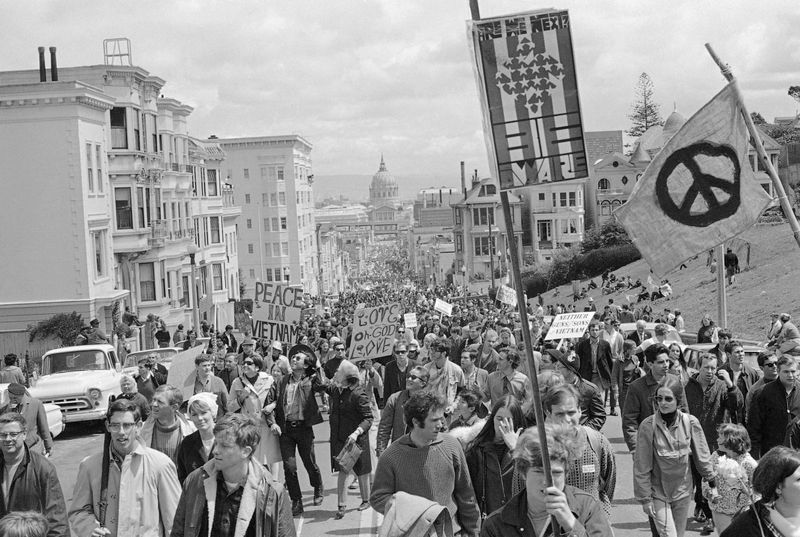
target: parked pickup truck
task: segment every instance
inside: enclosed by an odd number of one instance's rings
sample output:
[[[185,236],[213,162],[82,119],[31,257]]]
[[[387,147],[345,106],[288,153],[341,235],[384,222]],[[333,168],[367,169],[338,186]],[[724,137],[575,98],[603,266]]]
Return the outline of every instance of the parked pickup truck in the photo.
[[[105,418],[110,394],[116,396],[120,394],[120,379],[122,368],[114,349],[110,344],[77,346],[55,349],[48,352],[42,358],[41,374],[35,383],[29,390],[31,394],[43,402],[58,405],[65,413],[66,423],[101,420]]]

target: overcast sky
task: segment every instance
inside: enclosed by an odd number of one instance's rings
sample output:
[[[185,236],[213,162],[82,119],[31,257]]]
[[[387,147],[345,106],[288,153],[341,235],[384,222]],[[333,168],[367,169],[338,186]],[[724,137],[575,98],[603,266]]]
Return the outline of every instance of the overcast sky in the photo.
[[[367,0],[139,1],[133,2],[5,0],[0,21],[0,70],[38,68],[36,46],[58,46],[59,66],[102,64],[102,39],[127,36],[132,41],[133,63],[168,81],[163,93],[195,107],[190,119],[190,133],[196,137],[301,134],[313,143],[314,171],[317,175],[374,173],[382,151],[394,173],[457,177],[459,160],[487,174],[485,143],[465,27],[469,12],[467,0]],[[748,107],[769,119],[794,114],[800,105],[786,95],[789,85],[800,85],[800,1],[795,0],[755,2],[694,0],[622,1],[590,0],[540,4],[518,0],[482,0],[482,16],[487,17],[552,6],[570,10],[584,124],[587,130],[626,129],[637,76],[644,71],[651,75],[664,118],[673,110],[673,102],[687,118],[723,86],[723,79],[702,45],[711,41],[719,55],[732,65],[743,89]]]

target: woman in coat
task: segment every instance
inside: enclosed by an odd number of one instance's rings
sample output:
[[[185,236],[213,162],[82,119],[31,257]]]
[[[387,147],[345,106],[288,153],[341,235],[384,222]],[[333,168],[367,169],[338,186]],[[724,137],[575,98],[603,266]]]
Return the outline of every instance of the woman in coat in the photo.
[[[467,463],[476,498],[483,517],[487,516],[504,505],[512,496],[514,469],[512,454],[514,447],[512,438],[506,440],[501,428],[512,431],[518,431],[525,426],[525,417],[520,403],[514,396],[506,395],[497,402],[483,428],[472,443],[465,449]]]
[[[700,475],[709,482],[711,487],[715,487],[713,469],[707,444],[700,422],[695,416],[683,412],[678,409],[678,401],[683,389],[678,378],[667,376],[656,392],[657,411],[642,422],[638,428],[636,449],[634,455],[634,496],[642,505],[643,511],[654,523],[661,537],[683,537],[694,487],[690,463],[691,456]]]
[[[348,360],[343,360],[339,366],[332,382],[326,386],[330,407],[330,449],[332,470],[338,473],[337,487],[338,509],[335,518],[340,519],[344,517],[346,505],[346,493],[345,486],[348,472],[341,469],[336,457],[345,446],[355,443],[363,451],[351,470],[357,475],[362,502],[357,510],[362,511],[369,507],[371,462],[369,432],[373,418],[368,395],[361,385],[358,367]]]
[[[214,438],[214,428],[218,412],[217,395],[207,392],[201,392],[192,396],[188,401],[187,410],[191,420],[197,430],[186,437],[179,446],[176,455],[176,466],[179,483],[183,484],[189,474],[206,463],[213,456]]]
[[[268,467],[277,480],[282,462],[279,441],[279,427],[269,425],[268,420],[274,410],[277,397],[277,384],[271,374],[261,371],[263,367],[263,359],[257,355],[244,357],[241,376],[233,380],[228,400],[228,410],[232,412],[238,412],[255,419],[258,424],[261,438],[252,460]]]

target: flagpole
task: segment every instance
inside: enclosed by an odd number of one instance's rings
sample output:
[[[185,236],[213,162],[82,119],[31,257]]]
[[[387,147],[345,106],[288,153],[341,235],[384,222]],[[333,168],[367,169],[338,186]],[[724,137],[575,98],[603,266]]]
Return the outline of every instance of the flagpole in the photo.
[[[550,488],[553,484],[543,409],[538,381],[538,374],[533,353],[533,344],[531,336],[519,264],[517,241],[514,231],[512,215],[507,191],[501,189],[500,194],[511,261],[511,266],[514,285],[517,295],[522,333],[530,374],[530,379],[533,393],[531,398],[533,403],[542,459],[543,471],[546,486]],[[473,20],[480,20],[480,14],[478,0],[469,0],[470,11]],[[550,518],[553,535],[560,535],[560,525],[553,514]],[[499,170],[495,170],[499,182]]]
[[[799,248],[800,246],[800,224],[795,216],[782,183],[769,158],[764,149],[760,136],[744,103],[740,89],[729,65],[722,62],[708,42],[705,46],[715,63],[719,66],[724,77],[730,82],[750,135],[753,140],[757,154],[768,174],[778,197],[782,209],[789,223]],[[718,269],[723,269],[718,260]]]

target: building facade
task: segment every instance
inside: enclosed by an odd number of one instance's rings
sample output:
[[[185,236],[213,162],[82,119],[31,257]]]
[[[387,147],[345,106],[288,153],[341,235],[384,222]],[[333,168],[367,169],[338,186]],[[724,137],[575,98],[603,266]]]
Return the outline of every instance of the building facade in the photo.
[[[533,252],[535,264],[552,260],[553,255],[561,248],[568,248],[583,241],[585,229],[585,193],[586,178],[565,181],[542,183],[531,186],[526,194],[529,200]]]
[[[284,283],[299,286],[312,295],[318,295],[318,269],[316,227],[314,211],[311,143],[298,135],[215,139],[208,140],[219,144],[226,156],[224,164],[226,182],[231,184],[236,194],[236,202],[242,210],[238,232],[238,256],[247,296],[252,297],[256,281]]]

